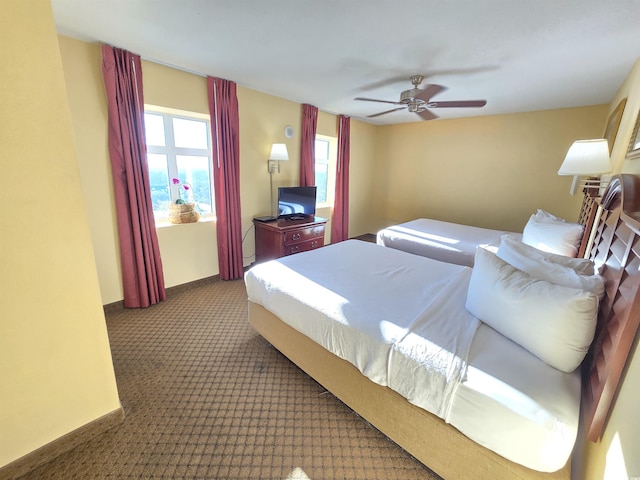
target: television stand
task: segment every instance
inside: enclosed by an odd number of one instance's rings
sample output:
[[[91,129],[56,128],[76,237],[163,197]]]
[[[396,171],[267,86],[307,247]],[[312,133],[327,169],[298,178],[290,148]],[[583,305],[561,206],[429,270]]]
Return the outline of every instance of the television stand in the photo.
[[[271,221],[261,221],[254,219],[255,233],[256,263],[315,249],[324,246],[324,239],[326,219],[319,217],[305,217],[301,219],[278,219]]]

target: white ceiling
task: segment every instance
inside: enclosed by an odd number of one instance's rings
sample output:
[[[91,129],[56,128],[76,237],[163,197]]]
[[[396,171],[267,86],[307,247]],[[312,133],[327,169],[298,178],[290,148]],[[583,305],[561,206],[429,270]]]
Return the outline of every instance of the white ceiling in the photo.
[[[388,104],[353,101],[357,96],[397,101],[402,90],[410,89],[409,75],[424,74],[424,83],[436,83],[449,87],[433,100],[487,99],[486,107],[478,109],[432,109],[441,118],[499,114],[609,103],[640,54],[640,0],[51,0],[59,33],[83,40],[104,42],[140,55],[144,58],[196,73],[229,79],[242,86],[301,103],[310,103],[325,111],[344,114],[378,124],[420,121],[418,115],[402,111],[367,120],[365,116],[394,108]]]

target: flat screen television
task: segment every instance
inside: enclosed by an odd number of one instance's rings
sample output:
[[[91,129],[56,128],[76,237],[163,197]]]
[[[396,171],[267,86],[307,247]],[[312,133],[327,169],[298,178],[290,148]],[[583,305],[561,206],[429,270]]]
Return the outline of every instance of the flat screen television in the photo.
[[[316,186],[300,186],[296,187],[278,187],[278,218],[293,219],[301,219],[315,216],[316,210]]]

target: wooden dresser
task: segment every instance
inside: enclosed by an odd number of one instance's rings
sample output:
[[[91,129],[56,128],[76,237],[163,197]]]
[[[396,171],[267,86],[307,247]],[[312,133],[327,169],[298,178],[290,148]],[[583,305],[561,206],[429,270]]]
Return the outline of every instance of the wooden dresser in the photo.
[[[256,251],[256,262],[261,262],[318,248],[324,246],[324,240],[326,219],[319,217],[315,217],[302,220],[295,220],[279,219],[272,221],[264,222],[254,219]]]

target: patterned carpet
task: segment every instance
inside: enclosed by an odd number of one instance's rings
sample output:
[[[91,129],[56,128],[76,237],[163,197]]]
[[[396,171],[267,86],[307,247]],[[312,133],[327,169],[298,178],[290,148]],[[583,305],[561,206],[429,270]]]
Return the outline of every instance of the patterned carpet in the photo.
[[[438,478],[364,421],[284,357],[252,330],[247,321],[246,292],[242,281],[211,281],[180,291],[171,292],[167,301],[148,309],[115,311],[106,315],[120,397],[126,414],[124,423],[24,477],[28,479],[290,479],[434,480]]]

